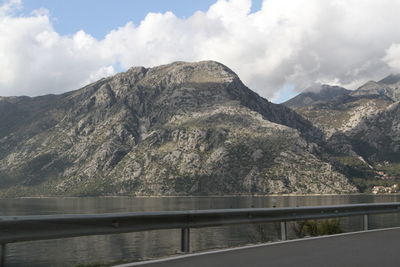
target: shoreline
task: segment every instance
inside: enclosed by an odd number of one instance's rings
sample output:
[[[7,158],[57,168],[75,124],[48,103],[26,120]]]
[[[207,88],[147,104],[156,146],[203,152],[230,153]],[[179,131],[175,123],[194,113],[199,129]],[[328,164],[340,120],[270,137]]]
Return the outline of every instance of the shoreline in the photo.
[[[392,196],[400,195],[400,191],[399,193],[384,194],[362,193],[354,193],[332,194],[279,194],[257,195],[250,195],[252,194],[247,195],[243,194],[233,195],[200,195],[198,196],[194,195],[190,196],[186,195],[174,195],[168,196],[156,195],[150,196],[140,195],[136,196],[122,195],[118,195],[106,196],[108,195],[100,196],[32,196],[14,197],[10,197],[0,198],[0,201],[4,199],[46,199],[63,198],[67,199],[74,198],[130,198],[218,198],[239,197],[247,198],[252,197],[256,198],[263,197],[299,197],[334,196],[344,196],[355,195],[353,196],[364,195],[383,196],[394,195]]]

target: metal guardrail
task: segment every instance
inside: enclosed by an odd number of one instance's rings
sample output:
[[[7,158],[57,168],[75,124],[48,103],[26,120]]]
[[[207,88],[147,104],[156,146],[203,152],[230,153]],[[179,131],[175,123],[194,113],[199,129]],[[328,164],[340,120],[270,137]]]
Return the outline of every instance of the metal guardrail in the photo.
[[[197,228],[241,224],[281,222],[281,239],[286,241],[286,222],[303,220],[355,216],[363,216],[363,229],[368,231],[368,215],[372,214],[395,213],[400,212],[400,203],[375,203],[373,204],[358,204],[334,206],[318,206],[275,208],[228,209],[182,211],[142,212],[83,215],[52,215],[30,216],[0,216],[0,233],[1,255],[0,266],[4,266],[5,262],[6,244],[24,241],[42,240],[93,235],[101,235],[167,229],[181,229],[181,252],[190,252],[190,228]]]

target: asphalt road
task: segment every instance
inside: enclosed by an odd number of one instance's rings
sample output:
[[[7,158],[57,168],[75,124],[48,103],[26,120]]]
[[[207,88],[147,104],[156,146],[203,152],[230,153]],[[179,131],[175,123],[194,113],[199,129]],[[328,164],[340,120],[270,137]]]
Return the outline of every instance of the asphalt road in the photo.
[[[236,266],[254,267],[265,266],[294,266],[298,267],[323,266],[349,266],[353,267],[358,266],[375,266],[379,267],[390,266],[400,266],[400,229],[391,229],[387,230],[383,230],[340,235],[318,238],[312,238],[286,242],[271,243],[259,246],[247,247],[236,249],[194,254],[187,256],[181,256],[131,265],[126,264],[122,266],[167,267],[175,266],[178,267],[200,267],[227,266],[231,267]]]

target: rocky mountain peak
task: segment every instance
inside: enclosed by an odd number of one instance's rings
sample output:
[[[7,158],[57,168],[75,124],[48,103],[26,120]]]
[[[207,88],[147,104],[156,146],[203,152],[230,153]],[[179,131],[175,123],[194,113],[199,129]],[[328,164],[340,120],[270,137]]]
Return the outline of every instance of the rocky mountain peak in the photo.
[[[322,84],[319,91],[315,92],[315,94],[318,94],[320,98],[324,98],[322,99],[329,98],[334,98],[341,95],[345,95],[350,93],[351,91],[342,87],[333,85]]]
[[[400,74],[391,74],[378,82],[370,81],[366,83],[353,92],[352,91],[351,95],[356,96],[367,96],[365,95],[385,97],[390,99],[394,101],[400,101]]]
[[[229,83],[239,78],[235,73],[223,64],[213,61],[187,62],[178,61],[169,64],[153,67],[151,68],[137,67],[130,68],[127,72],[119,74],[115,77],[120,78],[128,78],[135,82],[140,81],[144,86],[167,87],[174,87],[182,85],[186,85],[195,84],[199,85],[204,84],[213,84]]]
[[[333,86],[324,84],[322,85],[317,85],[306,89],[301,93],[293,98],[282,104],[289,107],[296,108],[310,105],[326,101],[332,100],[340,96],[348,95],[351,91],[339,86]]]
[[[291,110],[283,106],[274,105],[245,86],[234,72],[223,64],[213,61],[190,62],[177,62],[150,68],[134,67],[125,72],[106,79],[103,79],[76,92],[79,96],[83,94],[86,105],[103,110],[112,106],[125,107],[132,112],[138,120],[145,118],[150,121],[149,125],[161,125],[176,117],[189,116],[193,111],[210,110],[222,105],[239,104],[259,113],[270,121],[298,129],[303,133],[308,132],[307,135],[320,135],[320,133],[314,132],[315,128],[306,120]]]
[[[396,84],[400,82],[400,74],[391,74],[389,75],[378,82],[378,83],[383,84],[389,85]]]
[[[374,94],[378,94],[378,92],[382,86],[382,85],[375,81],[371,81],[373,80],[367,82],[361,86],[353,92],[352,91],[352,95],[359,95]]]
[[[166,76],[173,82],[178,84],[193,83],[227,83],[231,82],[238,77],[234,72],[224,65],[220,63],[213,61],[202,61],[198,62],[191,63],[185,62],[176,62],[169,64],[156,67],[150,69],[148,73],[149,76],[154,76],[154,78],[161,78],[161,76]]]

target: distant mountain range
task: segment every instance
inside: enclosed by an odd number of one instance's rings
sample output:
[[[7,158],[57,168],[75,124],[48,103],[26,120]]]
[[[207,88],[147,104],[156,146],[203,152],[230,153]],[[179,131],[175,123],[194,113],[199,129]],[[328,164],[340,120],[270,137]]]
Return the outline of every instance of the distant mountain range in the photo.
[[[398,175],[399,144],[398,85],[400,76],[392,75],[374,84],[366,85],[353,92],[339,87],[323,86],[319,92],[303,93],[282,105],[273,104],[247,88],[233,71],[218,62],[205,61],[194,63],[178,62],[152,68],[135,67],[109,78],[102,79],[78,90],[59,95],[49,95],[38,97],[0,97],[0,196],[32,196],[55,195],[76,196],[99,195],[215,195],[304,193],[350,193],[366,189],[366,182],[376,178],[375,172],[382,170],[393,176]]]
[[[323,90],[313,94],[313,100],[307,103],[302,100],[308,97],[309,93],[302,93],[284,104],[310,120],[317,127],[322,130],[331,149],[331,155],[347,167],[347,176],[351,179],[363,190],[376,183],[380,184],[385,183],[398,182],[400,177],[400,114],[399,110],[400,90],[400,75],[392,74],[377,82],[371,80],[354,91],[345,91],[337,87],[323,86]],[[326,90],[331,91],[332,97],[326,97]]]

